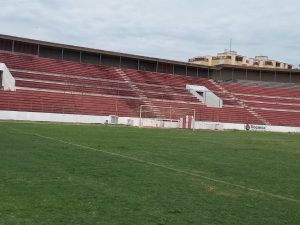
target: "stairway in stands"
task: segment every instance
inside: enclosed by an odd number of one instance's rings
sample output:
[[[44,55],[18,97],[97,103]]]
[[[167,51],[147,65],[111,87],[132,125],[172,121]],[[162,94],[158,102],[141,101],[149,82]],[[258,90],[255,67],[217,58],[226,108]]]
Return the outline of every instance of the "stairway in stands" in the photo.
[[[265,125],[271,125],[267,120],[255,111],[250,107],[245,104],[245,102],[236,97],[233,93],[229,91],[225,88],[213,80],[210,79],[211,84],[212,83],[221,90],[221,91],[229,96],[237,102],[240,106],[244,108],[250,113],[254,116],[261,122]]]
[[[140,99],[143,103],[148,109],[149,110],[153,113],[153,116],[158,117],[163,116],[159,109],[157,108],[153,105],[151,100],[145,95],[144,91],[143,91],[135,85],[132,81],[126,74],[124,71],[118,68],[116,69],[115,69],[117,74],[119,74],[124,81],[130,86],[133,91],[135,91],[140,98]]]

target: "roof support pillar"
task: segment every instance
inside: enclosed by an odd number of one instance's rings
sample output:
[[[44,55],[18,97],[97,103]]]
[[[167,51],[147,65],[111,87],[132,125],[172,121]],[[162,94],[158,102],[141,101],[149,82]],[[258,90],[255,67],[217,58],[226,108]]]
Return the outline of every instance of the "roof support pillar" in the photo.
[[[12,52],[16,51],[15,50],[15,41],[13,39],[12,44]]]
[[[210,71],[208,67],[208,79],[210,79]]]
[[[40,56],[40,45],[38,43],[38,46],[37,55]]]
[[[262,80],[262,71],[261,70],[259,71],[260,81]]]

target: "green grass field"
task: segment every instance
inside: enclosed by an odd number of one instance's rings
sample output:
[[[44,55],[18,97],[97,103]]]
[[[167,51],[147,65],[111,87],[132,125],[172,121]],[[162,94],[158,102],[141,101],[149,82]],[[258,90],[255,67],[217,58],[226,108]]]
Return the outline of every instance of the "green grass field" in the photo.
[[[300,224],[300,134],[254,133],[232,131],[224,132],[144,129],[95,125],[72,125],[0,122],[0,225],[47,225],[94,225],[98,224],[109,225],[183,225],[187,224],[204,225],[293,225]]]

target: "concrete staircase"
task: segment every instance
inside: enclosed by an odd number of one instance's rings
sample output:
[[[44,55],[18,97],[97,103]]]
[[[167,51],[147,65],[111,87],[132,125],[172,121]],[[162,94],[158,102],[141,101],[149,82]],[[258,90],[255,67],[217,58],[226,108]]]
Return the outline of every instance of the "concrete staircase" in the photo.
[[[259,114],[252,108],[246,105],[246,103],[238,98],[232,93],[213,80],[211,78],[210,81],[213,84],[224,93],[228,95],[231,98],[237,102],[240,106],[244,108],[251,114],[255,117],[264,125],[271,125],[266,119]]]
[[[144,91],[143,91],[137,87],[127,75],[127,74],[123,72],[124,71],[118,68],[117,67],[116,71],[121,77],[131,88],[139,97],[148,110],[152,112],[154,117],[162,117],[165,115],[162,115],[161,111],[153,105],[151,100],[145,95]]]

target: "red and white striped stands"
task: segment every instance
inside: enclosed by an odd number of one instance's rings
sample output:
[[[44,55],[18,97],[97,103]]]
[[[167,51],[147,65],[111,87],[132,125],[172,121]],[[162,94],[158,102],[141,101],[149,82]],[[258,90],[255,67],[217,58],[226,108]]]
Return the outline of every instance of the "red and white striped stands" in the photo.
[[[272,109],[265,110],[257,109],[256,111],[272,124],[274,125],[283,126],[289,126],[300,127],[300,112],[284,111],[275,111]]]
[[[53,73],[69,75],[81,76],[85,77],[85,76],[97,78],[102,78],[112,80],[119,80],[119,76],[115,73],[115,69],[111,67],[105,67],[96,65],[75,63],[73,62],[59,60],[55,60],[34,56],[29,55],[19,54],[6,53],[0,52],[0,61],[6,64],[7,67],[10,68],[26,70],[44,72],[49,73]]]
[[[122,81],[114,68],[94,65],[89,65],[77,63],[43,58],[21,54],[13,54],[4,52],[0,52],[0,61],[7,65],[16,80],[17,91],[15,93],[11,92],[0,92],[1,103],[0,110],[10,110],[36,112],[45,112],[90,115],[108,115],[131,116],[138,116],[139,107],[142,103],[138,98],[136,94],[125,81]]]
[[[300,86],[273,86],[269,83],[266,87],[260,83],[228,83],[224,82],[218,83],[208,79],[165,74],[127,69],[117,69],[113,67],[109,67],[57,60],[0,51],[0,62],[5,63],[16,80],[17,92],[0,91],[0,110],[58,113],[90,115],[111,115],[139,117],[139,105],[147,105],[150,110],[157,108],[154,106],[195,109],[197,120],[206,121],[250,124],[265,124],[289,126],[300,126]],[[223,100],[224,108],[209,108],[204,105],[186,89],[186,84],[205,86]],[[176,115],[164,115],[171,117],[175,119]],[[191,110],[187,110],[186,114],[190,114]]]
[[[18,90],[15,92],[8,92],[0,91],[0,110],[35,112],[60,113],[65,114],[95,115],[109,115],[130,116],[137,116],[138,108],[139,110],[140,101],[136,99],[128,99],[113,97],[94,96],[77,94],[52,92],[52,90],[36,91],[38,90]]]
[[[272,125],[287,126],[300,126],[300,85],[294,84],[286,84],[263,82],[251,82],[243,81],[239,83],[228,83],[224,82],[220,84],[224,89],[231,93],[239,99],[245,105],[249,107],[261,116]]]

